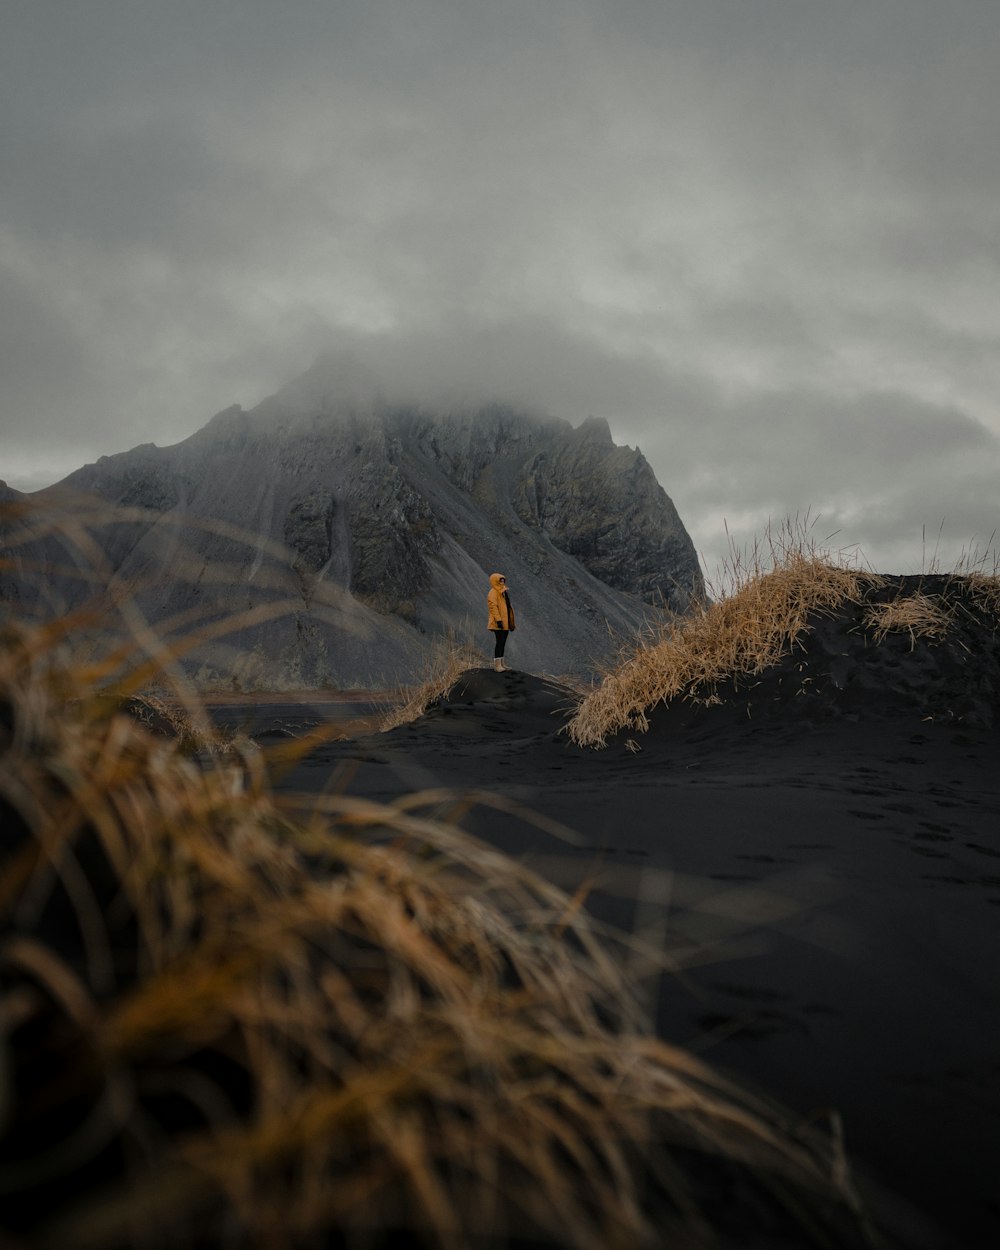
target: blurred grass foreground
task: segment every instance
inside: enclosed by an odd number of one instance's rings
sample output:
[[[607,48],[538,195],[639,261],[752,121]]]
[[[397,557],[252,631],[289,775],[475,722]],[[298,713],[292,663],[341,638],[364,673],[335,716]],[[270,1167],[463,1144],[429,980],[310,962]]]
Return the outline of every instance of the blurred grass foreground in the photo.
[[[696,1059],[652,1036],[633,1000],[612,935],[594,931],[581,904],[450,824],[431,818],[420,795],[383,807],[341,794],[303,800],[271,791],[267,756],[246,741],[223,755],[190,757],[174,737],[151,734],[123,705],[154,676],[170,684],[171,656],[161,646],[82,663],[74,643],[74,619],[24,625],[8,614],[0,640],[0,1245],[56,1250],[132,1247],[483,1246],[622,1247],[866,1246],[872,1244],[838,1143],[730,1087]]]

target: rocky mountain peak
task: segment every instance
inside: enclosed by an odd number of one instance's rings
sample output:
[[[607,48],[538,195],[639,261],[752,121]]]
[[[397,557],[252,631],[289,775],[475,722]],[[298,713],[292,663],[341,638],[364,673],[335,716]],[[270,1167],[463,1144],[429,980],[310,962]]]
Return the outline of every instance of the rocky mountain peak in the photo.
[[[227,407],[185,442],[166,448],[147,446],[105,458],[70,475],[60,487],[149,511],[150,524],[109,527],[109,559],[150,620],[231,613],[287,597],[289,615],[246,630],[202,661],[217,673],[234,672],[238,681],[273,685],[364,682],[408,676],[432,635],[448,631],[486,643],[484,605],[489,573],[501,568],[518,588],[518,663],[555,672],[587,668],[607,653],[613,633],[631,633],[651,611],[684,611],[703,588],[694,549],[675,509],[639,451],[615,445],[607,420],[591,416],[580,425],[498,403],[435,410],[419,404],[386,403],[368,375],[329,358],[252,410]],[[49,587],[47,602],[71,606],[91,589],[64,583]],[[32,589],[18,586],[20,603]]]

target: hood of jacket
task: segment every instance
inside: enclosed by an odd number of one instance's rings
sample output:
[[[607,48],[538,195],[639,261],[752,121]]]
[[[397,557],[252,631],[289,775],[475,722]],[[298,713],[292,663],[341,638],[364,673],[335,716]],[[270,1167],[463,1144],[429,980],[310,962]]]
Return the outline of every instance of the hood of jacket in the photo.
[[[501,580],[505,575],[497,573],[492,573],[489,578],[491,587],[502,593],[506,588],[507,590],[506,584],[501,585]]]

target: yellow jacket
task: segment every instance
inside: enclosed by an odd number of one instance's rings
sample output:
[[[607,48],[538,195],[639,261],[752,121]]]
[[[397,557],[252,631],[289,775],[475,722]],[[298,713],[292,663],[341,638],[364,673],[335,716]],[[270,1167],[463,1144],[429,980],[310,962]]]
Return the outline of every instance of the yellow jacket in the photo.
[[[505,596],[505,585],[501,583],[502,574],[494,573],[490,575],[491,588],[488,594],[489,630],[515,630],[515,621],[513,608]]]

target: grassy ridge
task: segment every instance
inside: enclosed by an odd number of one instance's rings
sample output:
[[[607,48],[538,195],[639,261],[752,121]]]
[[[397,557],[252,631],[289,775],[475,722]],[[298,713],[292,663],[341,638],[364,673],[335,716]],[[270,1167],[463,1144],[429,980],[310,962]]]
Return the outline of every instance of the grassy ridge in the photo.
[[[938,641],[949,633],[951,614],[950,594],[907,593],[891,589],[895,581],[860,566],[859,561],[821,550],[791,524],[764,545],[757,545],[748,557],[736,557],[727,571],[726,593],[632,644],[590,693],[583,698],[566,728],[571,741],[582,747],[605,747],[609,738],[624,731],[646,732],[653,708],[677,700],[708,704],[719,701],[718,688],[726,682],[748,683],[790,654],[821,617],[832,617],[849,605],[865,605],[863,623],[876,646],[895,632],[908,635],[912,647],[920,637]],[[944,579],[963,599],[974,603],[984,619],[1000,627],[1000,577],[979,569],[961,568]],[[881,598],[888,589],[888,602],[871,601]],[[939,573],[927,575],[940,582]]]
[[[448,693],[462,674],[469,669],[485,667],[487,663],[485,655],[470,643],[461,643],[453,634],[433,641],[422,671],[413,683],[397,690],[390,706],[377,723],[379,731],[386,732],[417,720],[436,701]]]

